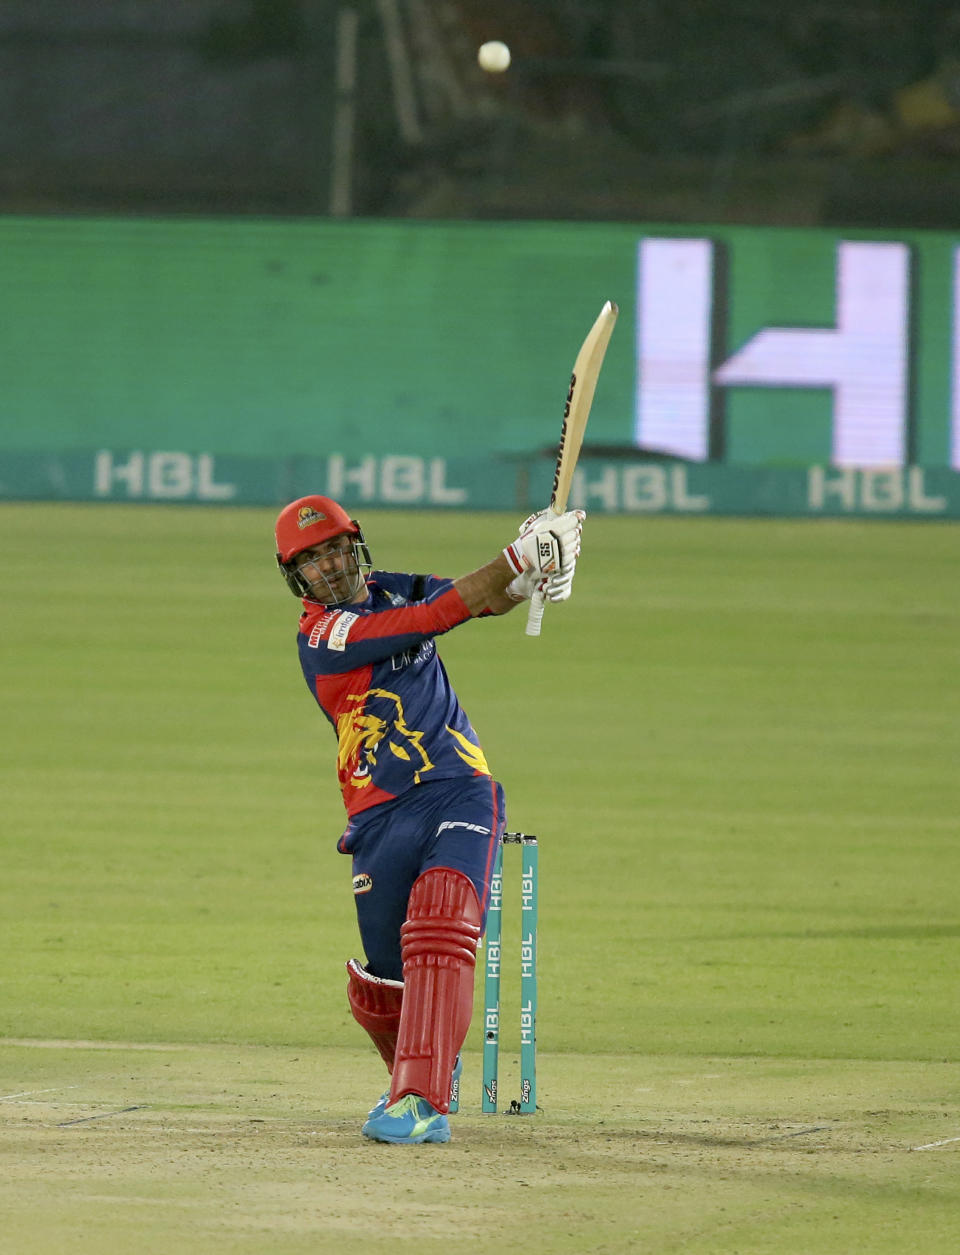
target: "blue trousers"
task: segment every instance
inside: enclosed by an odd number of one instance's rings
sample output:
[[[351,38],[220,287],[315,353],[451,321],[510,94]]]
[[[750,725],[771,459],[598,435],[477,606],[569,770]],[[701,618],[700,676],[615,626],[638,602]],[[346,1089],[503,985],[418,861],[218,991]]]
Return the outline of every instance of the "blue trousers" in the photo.
[[[474,884],[485,920],[489,902],[491,874],[506,819],[502,786],[488,777],[460,777],[426,782],[410,790],[394,801],[376,807],[353,818],[337,847],[352,856],[353,883],[359,928],[368,970],[372,975],[391,980],[402,980],[400,929],[406,918],[408,899],[415,880],[430,867],[443,866],[462,871]]]

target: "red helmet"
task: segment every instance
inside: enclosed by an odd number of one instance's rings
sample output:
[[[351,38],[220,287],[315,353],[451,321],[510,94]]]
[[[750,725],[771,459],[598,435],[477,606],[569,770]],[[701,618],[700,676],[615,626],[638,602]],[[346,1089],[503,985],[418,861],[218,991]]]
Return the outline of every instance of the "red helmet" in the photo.
[[[344,508],[332,499],[318,495],[310,495],[295,500],[284,508],[277,519],[275,531],[278,562],[287,563],[297,554],[313,546],[325,543],[334,537],[345,533],[357,536],[361,535],[358,523],[350,518]]]
[[[275,528],[277,563],[288,586],[295,596],[315,598],[316,594],[297,569],[294,559],[305,550],[324,544],[335,537],[346,534],[354,538],[352,551],[358,587],[362,587],[362,579],[373,567],[362,531],[357,521],[350,518],[344,508],[332,499],[319,495],[310,495],[295,500],[284,508],[278,517]]]

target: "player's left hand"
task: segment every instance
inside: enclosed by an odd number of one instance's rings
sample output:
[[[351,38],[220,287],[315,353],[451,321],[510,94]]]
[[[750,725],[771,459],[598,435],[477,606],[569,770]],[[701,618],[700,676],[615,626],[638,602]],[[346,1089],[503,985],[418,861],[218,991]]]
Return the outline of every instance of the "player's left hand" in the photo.
[[[580,541],[585,511],[573,510],[556,516],[547,510],[538,516],[530,516],[534,521],[527,520],[519,537],[503,551],[516,574],[534,573],[540,578],[567,571],[575,562],[580,550]]]
[[[506,595],[515,602],[530,600],[534,593],[539,588],[545,593],[547,582],[539,572],[531,570],[516,576],[506,588]]]
[[[534,593],[539,588],[545,593],[546,581],[539,573],[533,570],[529,570],[515,577],[506,590],[506,594],[514,601],[518,602],[530,600]],[[546,509],[542,509],[529,515],[518,527],[518,536],[522,536],[527,531],[540,519],[547,513]]]
[[[518,528],[518,536],[521,536],[547,514],[547,509],[542,509],[532,513],[525,518]]]

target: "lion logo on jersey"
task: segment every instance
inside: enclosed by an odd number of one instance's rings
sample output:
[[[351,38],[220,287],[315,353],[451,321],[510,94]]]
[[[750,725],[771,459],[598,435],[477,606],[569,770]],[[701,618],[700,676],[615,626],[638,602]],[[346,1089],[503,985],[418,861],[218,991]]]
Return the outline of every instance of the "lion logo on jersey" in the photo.
[[[398,759],[411,764],[415,784],[419,784],[423,774],[434,767],[423,745],[423,732],[409,728],[406,723],[402,703],[398,695],[382,689],[372,689],[363,694],[350,694],[347,700],[353,704],[337,718],[338,752],[338,776],[358,788],[366,787],[372,781],[371,771],[377,764],[379,755],[386,750]]]

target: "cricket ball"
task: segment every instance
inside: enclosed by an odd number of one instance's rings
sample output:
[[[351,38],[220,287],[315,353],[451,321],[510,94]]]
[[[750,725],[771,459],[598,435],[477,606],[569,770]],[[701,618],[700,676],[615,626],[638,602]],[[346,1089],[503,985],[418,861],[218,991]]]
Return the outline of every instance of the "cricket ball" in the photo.
[[[478,61],[481,68],[489,73],[501,73],[507,70],[511,62],[511,54],[507,45],[499,40],[488,41],[481,45],[478,51]]]

